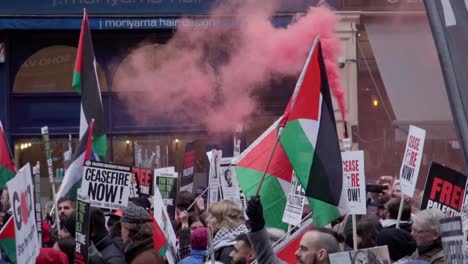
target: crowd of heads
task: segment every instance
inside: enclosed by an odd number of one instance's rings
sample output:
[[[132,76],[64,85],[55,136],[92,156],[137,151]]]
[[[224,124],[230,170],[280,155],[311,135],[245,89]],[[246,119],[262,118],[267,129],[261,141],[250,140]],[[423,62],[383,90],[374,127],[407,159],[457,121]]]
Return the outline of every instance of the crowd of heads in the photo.
[[[405,263],[413,259],[418,259],[433,263],[443,263],[444,259],[441,242],[440,220],[446,217],[442,212],[436,209],[418,210],[413,207],[418,201],[404,200],[401,205],[401,193],[398,181],[391,183],[382,178],[376,183],[385,186],[377,193],[368,193],[368,206],[378,207],[375,213],[357,217],[356,230],[356,239],[354,239],[351,219],[349,215],[343,216],[326,228],[313,228],[304,233],[294,254],[298,264],[313,264],[330,263],[330,254],[351,250],[356,246],[359,250],[379,246],[387,246],[390,258],[394,262]],[[211,262],[212,257],[218,263],[248,264],[256,262],[261,263],[282,263],[273,252],[272,245],[286,236],[286,231],[279,229],[266,227],[260,198],[256,197],[249,200],[246,212],[231,200],[223,200],[212,204],[207,207],[202,196],[195,197],[191,192],[181,191],[177,197],[175,218],[172,223],[177,237],[176,259],[181,259],[178,263],[185,264]],[[155,247],[156,236],[154,219],[152,215],[152,205],[147,198],[132,198],[124,210],[107,210],[91,207],[89,213],[89,233],[90,245],[88,251],[90,263],[167,263],[166,259]],[[58,224],[50,214],[51,204],[47,204],[43,224],[43,241],[37,263],[74,263],[76,244],[75,240],[77,220],[76,201],[68,197],[63,197],[57,200]],[[4,225],[6,220],[11,216],[11,207],[7,189],[3,188],[1,198],[0,225]],[[400,220],[397,228],[400,206],[402,206]],[[292,229],[292,234],[298,230]]]

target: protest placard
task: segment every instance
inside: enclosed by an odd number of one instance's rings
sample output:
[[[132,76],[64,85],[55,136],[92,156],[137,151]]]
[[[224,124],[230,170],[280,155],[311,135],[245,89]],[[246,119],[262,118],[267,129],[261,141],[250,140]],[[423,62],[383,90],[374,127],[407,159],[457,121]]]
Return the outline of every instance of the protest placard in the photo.
[[[404,154],[402,164],[400,170],[400,178],[401,190],[403,194],[413,198],[413,196],[420,168],[421,160],[422,160],[424,143],[425,139],[426,131],[414,126],[410,126]]]
[[[235,167],[231,165],[232,157],[225,157],[220,160],[220,176],[221,196],[220,194],[222,200],[230,200],[232,201],[242,208],[242,202],[240,194],[240,189],[235,169]]]
[[[349,210],[349,214],[362,215],[366,214],[366,195],[365,188],[366,184],[365,181],[364,158],[364,151],[347,151],[341,153],[342,157],[343,171],[343,182],[345,183],[346,189],[345,188],[346,193],[345,197],[347,197],[350,211]]]
[[[193,191],[193,184],[195,172],[195,163],[196,155],[195,157],[196,152],[195,147],[195,141],[191,141],[186,144],[184,156],[184,163],[181,180],[180,190],[183,191],[188,191],[192,193]]]
[[[440,229],[442,240],[442,244],[444,252],[445,258],[445,263],[456,264],[464,264],[464,245],[462,228],[461,217],[457,216],[458,217],[446,218],[440,220]]]
[[[432,161],[427,178],[421,205],[421,209],[436,208],[440,210],[444,213],[450,216],[460,216],[465,194],[465,188],[467,179],[466,176],[456,171]]]
[[[11,180],[7,182],[8,193],[12,209],[12,214],[14,219],[16,247],[16,257],[17,263],[35,263],[36,258],[39,253],[40,246],[37,234],[37,228],[35,218],[34,186],[32,182],[31,168],[29,162],[24,166],[23,166]]]
[[[148,197],[153,195],[153,191],[152,189],[153,183],[153,179],[154,179],[152,175],[151,169],[140,168],[136,167],[132,167],[132,172],[135,174],[136,180],[137,191],[138,197],[148,198]]]
[[[176,236],[171,223],[167,210],[160,192],[158,187],[156,184],[154,187],[154,194],[153,198],[154,210],[153,215],[159,227],[164,234],[164,238],[159,237],[158,239],[164,239],[166,244],[163,248],[167,248],[165,253],[168,263],[173,264],[177,263],[177,256],[176,245],[177,241]],[[166,167],[162,169],[167,169]]]
[[[81,188],[83,193],[89,197],[90,205],[95,207],[121,210],[127,207],[130,194],[130,189],[132,173],[132,168],[128,166],[92,161],[87,160],[83,170],[82,183]]]
[[[293,172],[292,180],[290,186],[289,192],[287,198],[286,206],[283,215],[282,221],[291,225],[297,225],[301,223],[303,210],[305,203],[306,198],[305,197],[305,192],[300,183],[295,173]]]
[[[36,224],[37,229],[38,233],[38,239],[41,243],[42,241],[42,209],[40,199],[40,162],[38,161],[35,167],[34,165],[32,169],[33,171],[35,194],[35,198],[34,196],[35,204]]]
[[[89,262],[88,253],[88,248],[90,244],[89,234],[90,220],[90,208],[89,199],[86,194],[81,191],[79,188],[77,192],[76,216],[75,253],[75,263],[81,264],[85,264]]]
[[[388,264],[393,263],[391,262],[387,246],[378,246],[380,247],[375,247],[343,252],[335,253],[329,255],[329,259],[331,264],[373,264],[377,263]]]
[[[213,151],[207,152],[208,159],[210,163],[209,176],[209,181],[208,206],[218,201],[219,197],[220,179],[219,181],[220,169],[220,163],[222,155],[222,151],[220,150],[211,150]]]
[[[176,205],[177,187],[177,183],[178,173],[174,171],[174,167],[170,167],[166,168],[154,169],[154,177],[164,204],[166,206],[168,214],[171,220],[175,218],[176,212]]]

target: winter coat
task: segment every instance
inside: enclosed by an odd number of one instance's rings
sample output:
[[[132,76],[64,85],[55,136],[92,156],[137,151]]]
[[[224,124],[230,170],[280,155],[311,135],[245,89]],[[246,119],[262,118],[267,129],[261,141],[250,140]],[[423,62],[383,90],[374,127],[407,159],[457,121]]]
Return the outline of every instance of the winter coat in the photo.
[[[124,250],[125,260],[127,264],[165,264],[164,259],[154,247],[153,239],[154,238],[150,237],[139,241],[133,241],[127,244]]]
[[[95,245],[97,249],[101,254],[104,260],[109,264],[118,264],[125,263],[125,258],[123,253],[117,246],[109,236],[105,235],[102,239],[95,243]]]
[[[206,250],[194,250],[196,249],[192,250],[189,257],[185,258],[178,263],[179,264],[203,264],[205,259],[206,254]]]

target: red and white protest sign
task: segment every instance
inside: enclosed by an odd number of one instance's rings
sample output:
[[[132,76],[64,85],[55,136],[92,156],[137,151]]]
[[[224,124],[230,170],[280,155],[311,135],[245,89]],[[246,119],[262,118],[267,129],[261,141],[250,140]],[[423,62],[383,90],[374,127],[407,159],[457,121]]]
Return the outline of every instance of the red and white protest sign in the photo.
[[[413,198],[413,196],[416,185],[422,158],[426,131],[414,126],[410,126],[408,137],[401,167],[400,172],[400,178],[401,190],[403,194]]]
[[[345,184],[346,197],[348,201],[350,211],[348,212],[351,214],[362,215],[366,214],[366,197],[365,186],[364,155],[364,151],[348,151],[342,152],[343,176],[343,181]]]
[[[18,171],[15,177],[7,182],[8,193],[11,204],[15,230],[16,254],[17,263],[35,263],[36,258],[39,253],[40,246],[37,234],[37,228],[35,219],[34,200],[34,187],[32,181],[31,168],[29,163],[28,163]]]

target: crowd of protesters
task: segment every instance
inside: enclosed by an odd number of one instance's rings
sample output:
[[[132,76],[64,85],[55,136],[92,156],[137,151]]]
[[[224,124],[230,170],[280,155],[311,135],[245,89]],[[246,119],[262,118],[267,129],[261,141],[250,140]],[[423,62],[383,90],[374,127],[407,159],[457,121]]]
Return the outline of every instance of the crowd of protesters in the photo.
[[[248,264],[253,263],[285,263],[274,254],[272,243],[285,235],[285,231],[266,228],[261,197],[252,197],[248,202],[246,212],[230,200],[219,201],[206,208],[204,199],[187,192],[179,192],[177,202],[177,215],[172,223],[178,240],[177,257],[182,264],[212,263],[212,258],[218,263]],[[357,247],[361,249],[387,245],[392,263],[445,263],[439,228],[440,220],[446,216],[436,209],[416,211],[410,201],[404,201],[401,217],[397,228],[397,220],[401,197],[398,181],[391,183],[380,181],[383,190],[375,193],[369,193],[368,206],[376,207],[375,213],[357,218]],[[112,211],[91,207],[89,234],[90,242],[88,250],[89,264],[106,263],[113,264],[122,263],[134,264],[141,263],[168,263],[164,256],[154,247],[154,221],[151,201],[143,198],[132,198],[127,207],[121,211]],[[54,223],[53,218],[46,212],[42,227],[42,247],[35,263],[75,263],[76,202],[72,198],[62,197],[57,201],[57,210],[60,223]],[[329,255],[335,253],[353,249],[353,234],[351,217],[344,216],[326,228],[314,228],[306,232],[302,238],[295,254],[298,263],[305,264],[329,263]],[[2,227],[11,215],[11,205],[9,201],[7,189],[3,189],[1,199],[0,224]],[[2,251],[0,263],[9,263],[6,255]],[[247,214],[249,221],[244,219]]]

